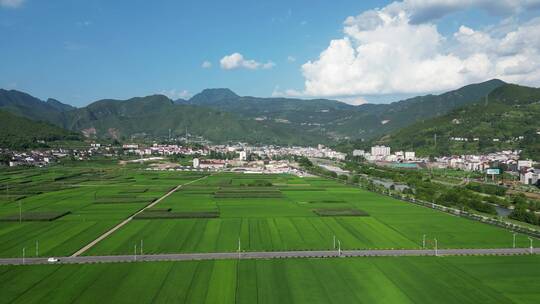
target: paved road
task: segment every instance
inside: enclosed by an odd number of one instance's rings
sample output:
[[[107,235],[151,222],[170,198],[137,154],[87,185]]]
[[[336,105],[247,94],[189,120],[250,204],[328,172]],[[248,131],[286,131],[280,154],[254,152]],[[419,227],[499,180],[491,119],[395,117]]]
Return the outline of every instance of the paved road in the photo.
[[[71,257],[75,257],[79,256],[104,239],[128,223],[136,216],[141,213],[148,209],[153,207],[167,197],[179,189],[184,186],[198,181],[208,177],[208,175],[203,177],[189,182],[178,186],[171,190],[161,197],[155,201],[143,208],[136,212],[126,219],[103,234],[93,241],[86,245],[82,248],[73,254]]]
[[[437,255],[433,249],[417,250],[346,250],[342,251],[340,256],[337,251],[298,251],[264,252],[220,253],[194,253],[172,254],[138,255],[92,256],[80,256],[60,257],[58,263],[63,264],[109,263],[120,262],[168,261],[181,261],[204,260],[227,259],[264,259],[287,258],[325,258],[348,257],[383,257],[414,256],[436,256],[475,255],[518,255],[531,254],[530,248],[501,248],[497,249],[442,249],[438,250]],[[6,258],[0,260],[0,265],[17,265],[26,264],[30,265],[39,264],[48,264],[47,258],[26,258],[23,262],[23,258]],[[540,248],[536,248],[532,249],[532,254],[540,254]]]

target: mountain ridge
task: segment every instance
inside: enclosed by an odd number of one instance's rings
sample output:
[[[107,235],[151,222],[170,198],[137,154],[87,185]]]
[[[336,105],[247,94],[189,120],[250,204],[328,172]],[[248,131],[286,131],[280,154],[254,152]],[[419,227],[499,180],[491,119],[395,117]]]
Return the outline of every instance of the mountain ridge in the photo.
[[[506,84],[495,89],[476,103],[457,108],[444,115],[417,123],[384,136],[373,142],[388,145],[395,149],[411,149],[423,156],[452,155],[468,153],[484,153],[507,149],[523,149],[523,156],[540,160],[540,88],[529,87],[512,84]]]
[[[210,139],[220,141],[235,140],[258,141],[267,140],[271,143],[304,144],[320,142],[325,143],[354,139],[369,140],[432,117],[443,115],[456,108],[473,103],[505,82],[495,79],[486,82],[470,85],[438,95],[424,95],[388,104],[367,104],[355,106],[334,100],[324,99],[264,98],[238,95],[231,90],[222,88],[207,89],[187,100],[172,100],[164,95],[158,94],[121,100],[115,99],[101,99],[81,108],[75,108],[50,99],[44,102],[28,94],[16,91],[0,91],[0,108],[31,119],[47,121],[67,129],[77,131],[85,130],[87,135],[111,137],[128,137],[139,134],[154,136],[168,134],[168,129],[184,133],[186,128],[197,131],[196,135],[206,136]],[[202,120],[215,131],[207,131],[201,124]],[[198,120],[190,119],[198,116]]]

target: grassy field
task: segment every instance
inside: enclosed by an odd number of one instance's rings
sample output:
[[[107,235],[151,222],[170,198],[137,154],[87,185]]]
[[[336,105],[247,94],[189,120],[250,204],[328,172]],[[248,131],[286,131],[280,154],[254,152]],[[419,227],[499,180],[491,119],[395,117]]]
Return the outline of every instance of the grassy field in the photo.
[[[67,265],[17,266],[0,266],[0,303],[220,303],[438,303],[539,303],[538,285],[540,256],[492,257],[419,257],[373,258],[248,260],[231,260],[180,262],[161,262]]]
[[[91,255],[114,254],[130,254],[134,246],[143,240],[145,253],[237,251],[239,237],[242,249],[248,251],[304,250],[315,249],[333,249],[333,238],[340,240],[343,249],[356,249],[421,248],[424,233],[427,248],[432,248],[436,237],[440,248],[491,248],[512,246],[512,233],[503,229],[454,216],[320,178],[302,178],[285,175],[253,175],[221,173],[189,185],[170,196],[155,207],[159,210],[167,209],[169,213],[202,213],[219,214],[219,218],[187,218],[165,219],[157,217],[150,219],[136,219],[86,253]],[[517,235],[517,246],[528,247],[527,236]]]
[[[148,172],[118,166],[109,162],[105,164],[95,163],[91,167],[83,166],[40,168],[0,172],[0,257],[20,257],[24,248],[28,257],[39,256],[61,256],[71,254],[138,210],[142,208],[174,187],[200,177],[199,174],[168,172]],[[47,215],[62,214],[68,212],[68,214],[50,221],[35,221],[35,219]]]

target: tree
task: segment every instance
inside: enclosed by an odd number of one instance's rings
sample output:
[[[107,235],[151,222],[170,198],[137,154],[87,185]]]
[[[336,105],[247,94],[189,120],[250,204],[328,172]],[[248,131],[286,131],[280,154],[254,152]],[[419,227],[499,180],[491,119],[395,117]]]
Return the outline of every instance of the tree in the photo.
[[[8,165],[11,159],[11,155],[7,153],[3,152],[1,153],[0,154],[0,164]]]

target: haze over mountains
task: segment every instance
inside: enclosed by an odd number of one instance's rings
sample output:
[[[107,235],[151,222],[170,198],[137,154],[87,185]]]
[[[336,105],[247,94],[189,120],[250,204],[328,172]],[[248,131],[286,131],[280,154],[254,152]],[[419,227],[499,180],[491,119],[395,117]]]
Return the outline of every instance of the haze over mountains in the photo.
[[[501,86],[505,83],[497,79],[471,85],[439,95],[429,95],[416,97],[388,104],[367,104],[356,106],[333,100],[322,99],[308,100],[285,98],[274,98],[242,97],[227,89],[207,89],[187,100],[173,101],[162,95],[155,95],[124,100],[102,99],[81,108],[76,108],[52,99],[42,101],[28,94],[13,90],[0,90],[0,108],[30,119],[46,121],[69,130],[82,132],[89,137],[129,138],[133,136],[167,136],[170,128],[174,135],[183,135],[187,130],[190,134],[202,136],[216,142],[235,140],[264,143],[287,144],[303,144],[326,143],[349,139],[369,140],[410,125],[416,122],[445,114],[458,107],[474,103],[496,88]]]

